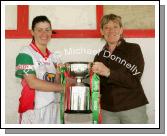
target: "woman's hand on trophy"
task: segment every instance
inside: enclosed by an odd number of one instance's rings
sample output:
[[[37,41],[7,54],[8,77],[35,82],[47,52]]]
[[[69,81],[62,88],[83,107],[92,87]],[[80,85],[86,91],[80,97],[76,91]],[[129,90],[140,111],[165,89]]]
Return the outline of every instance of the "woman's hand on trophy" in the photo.
[[[71,85],[76,83],[76,79],[70,77],[66,77],[66,84]]]
[[[64,91],[64,88],[62,84],[58,83],[57,85],[56,83],[57,90],[61,91],[60,92],[60,93]]]
[[[61,73],[60,69],[63,67],[64,67],[66,66],[62,63],[57,63],[59,64],[55,64],[57,65],[55,66],[58,73],[60,74]]]
[[[102,76],[109,77],[110,73],[110,69],[107,67],[101,62],[94,62],[92,69],[94,73],[96,73]]]

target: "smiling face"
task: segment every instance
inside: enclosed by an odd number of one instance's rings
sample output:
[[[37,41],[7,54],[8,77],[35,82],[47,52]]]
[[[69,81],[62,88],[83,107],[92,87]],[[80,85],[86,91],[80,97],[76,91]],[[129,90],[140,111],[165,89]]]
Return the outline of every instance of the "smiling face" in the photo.
[[[34,30],[31,31],[32,34],[34,38],[36,44],[43,46],[46,46],[50,40],[51,39],[52,29],[51,31],[51,26],[48,22],[44,21],[46,22],[40,22],[35,24]]]
[[[123,29],[117,21],[113,21],[111,20],[103,26],[104,27],[100,29],[101,33],[106,41],[107,42],[110,44],[116,44],[120,38],[123,32]]]

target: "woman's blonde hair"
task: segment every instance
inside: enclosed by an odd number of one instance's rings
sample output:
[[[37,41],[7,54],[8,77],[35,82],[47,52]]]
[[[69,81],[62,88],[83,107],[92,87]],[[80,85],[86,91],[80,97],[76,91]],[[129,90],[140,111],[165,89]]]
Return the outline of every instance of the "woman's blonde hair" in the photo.
[[[100,24],[100,28],[103,29],[104,25],[108,23],[110,21],[112,21],[118,23],[121,28],[122,26],[122,24],[121,17],[114,14],[107,14],[109,15],[104,15],[101,20]]]

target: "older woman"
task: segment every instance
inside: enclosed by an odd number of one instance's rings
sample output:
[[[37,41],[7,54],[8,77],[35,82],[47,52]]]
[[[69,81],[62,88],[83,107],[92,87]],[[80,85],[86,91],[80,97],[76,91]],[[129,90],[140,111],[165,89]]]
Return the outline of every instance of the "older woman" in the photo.
[[[142,53],[139,45],[138,44],[126,42],[123,38],[123,29],[121,19],[121,17],[113,14],[103,16],[101,23],[101,33],[103,37],[106,42],[106,44],[101,52],[96,55],[94,59],[93,71],[100,75],[101,102],[102,110],[103,123],[112,124],[127,124],[131,123],[135,124],[143,123],[147,123],[148,119],[146,112],[146,104],[148,104],[148,101],[144,93],[140,80],[143,72],[144,66],[144,61]]]

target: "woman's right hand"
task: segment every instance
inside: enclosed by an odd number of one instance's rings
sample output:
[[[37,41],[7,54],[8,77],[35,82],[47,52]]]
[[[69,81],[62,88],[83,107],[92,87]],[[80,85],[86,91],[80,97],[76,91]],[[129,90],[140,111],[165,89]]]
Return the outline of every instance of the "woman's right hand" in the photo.
[[[102,76],[108,77],[110,74],[110,69],[107,67],[101,62],[95,62],[93,65],[92,69],[94,73],[96,73]]]
[[[56,64],[56,66],[55,66],[58,73],[60,74],[61,73],[60,69],[63,67],[64,67],[66,66],[62,63],[58,63],[60,64]]]

